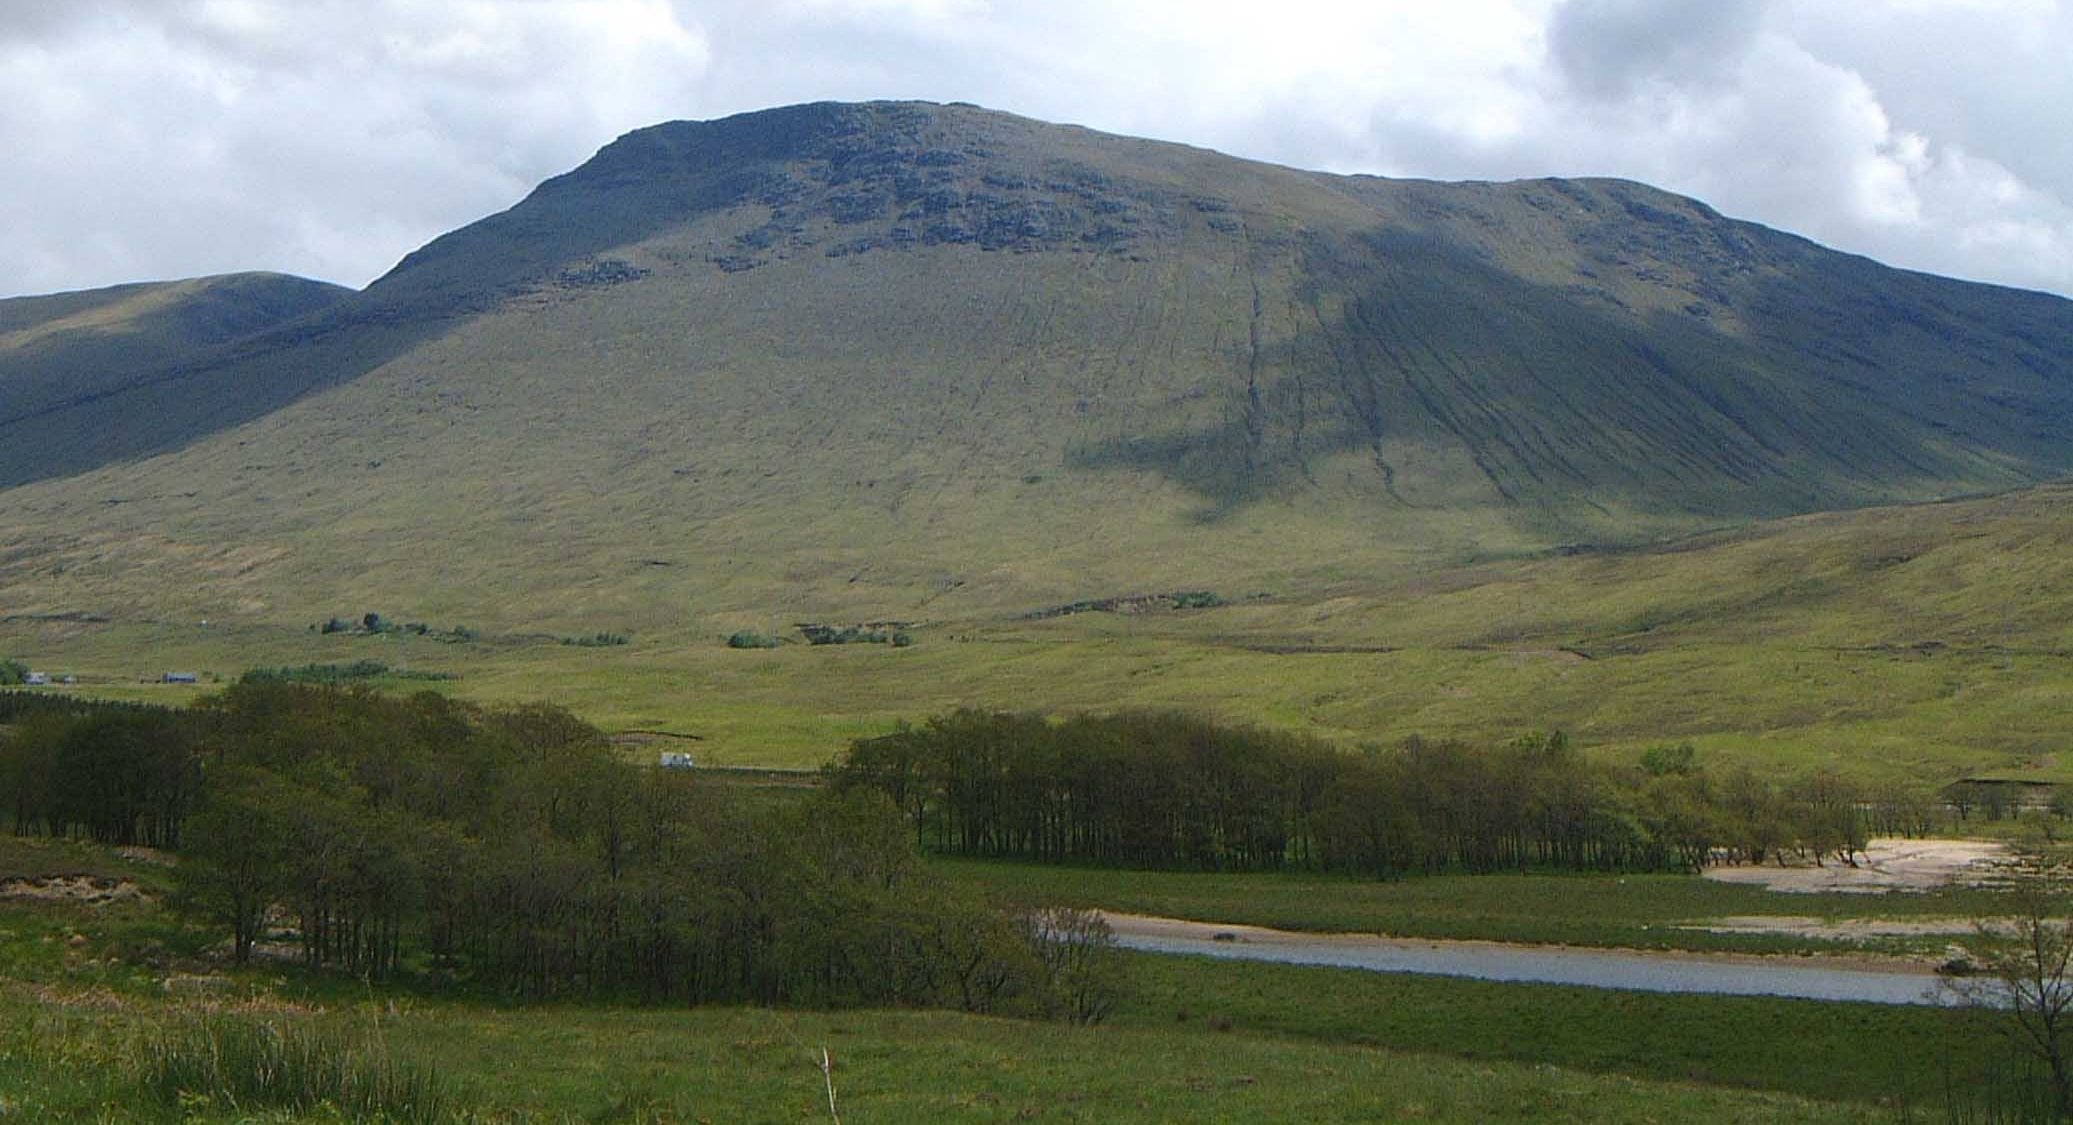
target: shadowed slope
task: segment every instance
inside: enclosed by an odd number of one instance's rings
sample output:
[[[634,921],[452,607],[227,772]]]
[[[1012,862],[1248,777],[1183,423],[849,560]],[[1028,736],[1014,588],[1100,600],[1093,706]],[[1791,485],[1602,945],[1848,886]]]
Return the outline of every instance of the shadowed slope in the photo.
[[[110,391],[143,374],[322,308],[351,293],[342,287],[283,275],[251,273],[0,300],[0,425],[36,413],[46,413]]]
[[[266,393],[284,364],[282,350],[293,338],[276,331],[284,324],[306,321],[352,293],[343,287],[276,274],[246,273],[0,301],[0,486],[84,471],[112,459],[127,459],[176,446],[191,436],[250,418],[289,400]],[[185,380],[256,354],[266,358],[262,370],[221,397]]]

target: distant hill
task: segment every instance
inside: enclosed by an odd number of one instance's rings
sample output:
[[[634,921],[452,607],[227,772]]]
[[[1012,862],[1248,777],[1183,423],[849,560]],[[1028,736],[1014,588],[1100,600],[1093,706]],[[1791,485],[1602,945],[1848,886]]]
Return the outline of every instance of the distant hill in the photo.
[[[818,104],[634,131],[509,210],[434,240],[366,290],[230,343],[136,364],[93,398],[0,419],[0,483],[0,522],[15,544],[0,561],[0,598],[41,609],[147,613],[153,606],[272,617],[379,608],[430,618],[666,627],[803,614],[855,619],[987,612],[1158,589],[1324,589],[1362,576],[1589,542],[1629,542],[1756,518],[2012,487],[2061,476],[2073,462],[2073,301],[1889,269],[1637,184],[1604,180],[1450,184],[1309,173],[961,106]]]
[[[0,300],[0,432],[7,436],[0,458],[0,485],[74,472],[108,458],[129,456],[158,446],[160,420],[141,405],[195,369],[213,363],[227,345],[320,310],[353,293],[344,287],[276,274],[244,273],[170,282],[133,284],[104,289]],[[116,441],[83,432],[100,420],[128,415]],[[98,407],[111,401],[113,412]]]

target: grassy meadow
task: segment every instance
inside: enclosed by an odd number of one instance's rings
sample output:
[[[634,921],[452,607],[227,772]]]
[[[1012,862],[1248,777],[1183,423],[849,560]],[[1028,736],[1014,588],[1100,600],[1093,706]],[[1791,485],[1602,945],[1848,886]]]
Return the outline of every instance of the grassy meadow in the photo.
[[[1349,747],[1418,735],[1488,741],[1558,727],[1591,752],[1626,759],[1653,743],[1691,741],[1707,763],[1790,772],[1825,766],[1864,776],[1940,782],[1982,772],[2060,781],[2073,776],[2060,754],[2073,718],[2073,491],[2049,488],[1969,501],[1806,517],[1634,551],[1522,557],[1334,578],[1280,591],[1219,590],[1231,603],[1217,608],[1027,620],[1019,612],[917,619],[914,646],[858,645],[732,650],[721,642],[738,617],[647,628],[622,616],[595,618],[591,628],[627,633],[625,646],[579,647],[541,629],[506,627],[464,644],[411,636],[319,635],[311,622],[92,620],[17,615],[0,622],[0,654],[81,679],[76,691],[180,703],[253,667],[376,659],[394,668],[454,674],[453,682],[398,681],[395,690],[439,690],[486,701],[555,700],[610,731],[662,731],[697,740],[690,748],[712,764],[808,767],[827,761],[849,740],[963,705],[1060,713],[1170,707],[1321,735]],[[202,674],[194,688],[150,683],[173,669]],[[783,615],[747,627],[797,638]],[[379,605],[391,620],[423,619],[411,606]]]
[[[1166,1121],[1707,1122],[1855,1122],[1892,1120],[1891,1113],[1860,1103],[1720,1087],[1688,1079],[1646,1079],[1551,1065],[1446,1057],[1275,1034],[1181,1026],[1072,1028],[929,1012],[802,1013],[739,1008],[672,1012],[559,1007],[549,1013],[488,1007],[345,1005],[315,1015],[260,1000],[245,1017],[380,1024],[388,1052],[430,1069],[470,1121],[781,1122],[829,1120],[819,1049],[830,1050],[839,1110],[844,1120],[1162,1122]],[[146,1098],[129,1075],[153,1024],[193,1017],[146,1002],[113,1014],[95,997],[0,998],[1,1115],[52,1121],[151,1120],[204,1122],[334,1120],[335,1114],[298,1115],[194,1100],[172,1107]]]

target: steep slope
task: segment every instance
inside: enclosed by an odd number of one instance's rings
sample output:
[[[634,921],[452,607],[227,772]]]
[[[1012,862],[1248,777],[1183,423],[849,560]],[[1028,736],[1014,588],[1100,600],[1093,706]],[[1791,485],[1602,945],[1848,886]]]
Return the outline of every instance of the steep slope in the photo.
[[[1518,552],[1572,540],[1631,540],[1749,518],[2016,485],[2059,475],[2073,462],[2073,301],[1892,271],[1638,185],[1608,181],[1443,184],[1318,175],[951,105],[812,105],[632,132],[510,210],[433,241],[363,293],[163,384],[204,409],[122,393],[38,421],[39,435],[111,434],[107,416],[166,418],[140,443],[74,441],[104,468],[0,494],[0,596],[47,611],[315,614],[371,608],[476,621],[678,625],[769,614],[931,616],[1154,588],[1305,589],[1384,569]],[[1,480],[35,474],[0,425]]]

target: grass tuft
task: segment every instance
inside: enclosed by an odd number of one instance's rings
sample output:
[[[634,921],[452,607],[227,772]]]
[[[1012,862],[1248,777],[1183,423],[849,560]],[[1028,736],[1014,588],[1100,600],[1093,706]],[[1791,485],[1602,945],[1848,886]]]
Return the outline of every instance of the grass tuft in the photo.
[[[353,1119],[419,1124],[454,1120],[455,1110],[440,1076],[426,1068],[392,1059],[378,1031],[358,1034],[295,1022],[217,1017],[184,1021],[168,1027],[147,1045],[141,1064],[143,1084],[169,1108],[190,1109],[201,1106],[244,1112],[264,1108],[309,1113],[329,1108]]]

